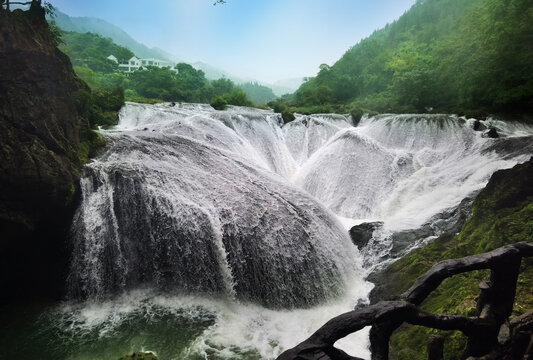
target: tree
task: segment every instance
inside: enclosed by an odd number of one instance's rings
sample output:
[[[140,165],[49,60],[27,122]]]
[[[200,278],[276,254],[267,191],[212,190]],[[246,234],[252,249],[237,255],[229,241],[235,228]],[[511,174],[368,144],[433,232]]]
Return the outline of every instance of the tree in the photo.
[[[217,97],[223,95],[227,93],[231,93],[235,86],[235,85],[231,80],[224,78],[219,78],[221,79],[211,81],[211,85],[213,89],[213,96]]]

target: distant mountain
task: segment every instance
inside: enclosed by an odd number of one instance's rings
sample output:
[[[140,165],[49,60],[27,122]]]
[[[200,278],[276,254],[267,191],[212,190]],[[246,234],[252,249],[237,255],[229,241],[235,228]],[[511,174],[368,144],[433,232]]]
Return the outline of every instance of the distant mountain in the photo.
[[[223,77],[228,79],[239,85],[242,84],[255,83],[270,88],[277,97],[281,96],[285,94],[292,93],[298,89],[303,82],[303,78],[297,78],[283,79],[273,83],[262,82],[252,78],[242,77],[236,76],[224,70],[202,62],[197,62],[190,64],[198,70],[202,70],[205,74],[206,78],[213,80],[219,79]]]
[[[102,19],[87,17],[73,17],[56,10],[55,20],[57,25],[63,30],[67,31],[83,33],[90,32],[112,39],[117,45],[123,46],[129,49],[137,56],[143,58],[156,58],[169,61],[180,62],[175,56],[159,48],[151,48],[137,41],[124,31],[118,27]]]
[[[272,84],[270,86],[276,96],[282,96],[282,95],[295,92],[301,85],[304,81],[303,78],[292,78],[288,79],[285,79],[279,80]]]
[[[200,70],[204,72],[207,79],[214,80],[222,78],[226,78],[232,81],[237,84],[256,81],[255,79],[239,77],[232,74],[224,70],[202,62],[196,62],[191,64],[195,69]]]

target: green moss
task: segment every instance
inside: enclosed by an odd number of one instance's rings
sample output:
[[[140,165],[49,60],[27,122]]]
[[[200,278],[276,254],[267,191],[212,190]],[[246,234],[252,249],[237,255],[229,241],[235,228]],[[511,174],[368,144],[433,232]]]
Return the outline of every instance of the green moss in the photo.
[[[90,157],[94,156],[97,150],[105,146],[105,141],[95,130],[99,127],[106,129],[118,123],[118,112],[124,104],[124,90],[120,88],[110,89],[99,89],[92,91],[88,89],[78,91],[76,95],[76,106],[82,123],[80,127],[80,145],[78,155],[81,164],[87,163]]]
[[[158,360],[158,358],[154,353],[148,352],[136,352],[131,355],[128,355],[120,358],[117,360]]]
[[[94,156],[99,149],[105,147],[106,143],[102,136],[95,131],[91,130],[87,130],[87,131],[84,135],[85,141],[81,141],[78,154],[81,163],[83,164],[87,163],[90,158]]]
[[[381,292],[381,296],[385,298],[400,294],[409,288],[417,278],[438,262],[447,259],[456,258],[489,251],[504,245],[522,241],[533,241],[533,162],[518,165],[512,169],[500,171],[494,174],[486,188],[480,192],[473,204],[473,215],[466,223],[458,236],[443,235],[429,245],[419,249],[393,264],[382,275],[383,283],[378,286]],[[449,313],[470,316],[475,315],[477,299],[479,295],[478,284],[487,278],[489,271],[477,271],[458,275],[445,280],[436,290],[431,293],[421,306],[426,311],[434,313]],[[430,334],[438,333],[445,337],[445,359],[459,358],[466,341],[463,335],[457,332],[447,332],[415,326],[404,325],[395,332],[391,340],[391,359],[426,359],[426,342]],[[533,307],[533,295],[531,288],[533,281],[533,259],[524,259],[521,266],[521,273],[519,277],[513,315],[519,315]]]

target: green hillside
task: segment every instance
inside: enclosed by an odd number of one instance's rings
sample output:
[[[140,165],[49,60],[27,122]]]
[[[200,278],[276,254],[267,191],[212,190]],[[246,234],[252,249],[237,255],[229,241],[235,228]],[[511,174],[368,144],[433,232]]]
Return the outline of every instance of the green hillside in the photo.
[[[53,18],[58,26],[62,29],[69,32],[88,33],[86,32],[97,34],[105,38],[110,38],[114,43],[129,49],[139,57],[150,58],[150,57],[162,59],[162,60],[177,61],[174,55],[168,53],[163,50],[156,48],[150,48],[134,39],[127,33],[118,27],[103,20],[95,18],[85,17],[72,17],[63,13],[56,9]]]
[[[331,67],[323,64],[318,75],[302,85],[294,95],[293,106],[314,106],[328,104],[345,104],[385,112],[423,112],[432,111],[476,114],[499,113],[531,113],[533,108],[533,4],[530,0],[418,0],[416,4],[398,20],[378,31],[346,52],[344,56]]]
[[[64,32],[62,36],[63,43],[59,45],[60,50],[69,56],[73,65],[75,66],[88,68],[96,72],[109,73],[117,71],[118,67],[116,63],[107,59],[108,55],[113,55],[121,62],[127,61],[135,54],[127,48],[117,45],[109,38],[104,38],[96,34],[88,33]]]
[[[272,89],[266,86],[258,84],[257,82],[249,82],[238,85],[246,94],[251,101],[259,105],[263,105],[271,101],[276,99],[276,95],[274,94]]]
[[[167,68],[149,67],[143,70],[128,74],[119,71],[118,64],[106,58],[110,55],[114,55],[121,62],[130,59],[134,54],[130,49],[117,45],[110,39],[91,33],[62,32],[60,49],[69,56],[77,75],[87,83],[94,90],[123,88],[126,100],[130,101],[151,103],[164,101],[209,103],[218,96],[224,96],[224,104],[250,106],[254,103],[264,104],[263,98],[270,100],[275,97],[269,89],[256,84],[249,84],[244,91],[236,87],[232,80],[224,79],[210,81],[205,77],[205,73],[186,63],[180,63],[176,65],[177,73]],[[256,101],[250,101],[249,96],[253,96]]]

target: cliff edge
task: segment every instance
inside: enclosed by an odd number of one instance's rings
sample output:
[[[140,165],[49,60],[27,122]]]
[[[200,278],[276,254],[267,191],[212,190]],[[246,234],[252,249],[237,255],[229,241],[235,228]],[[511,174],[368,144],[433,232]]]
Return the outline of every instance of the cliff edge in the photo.
[[[0,244],[2,284],[9,286],[11,297],[24,296],[28,293],[54,293],[63,284],[59,280],[64,270],[66,259],[64,241],[69,221],[70,208],[75,192],[77,176],[82,164],[79,158],[80,144],[80,130],[83,120],[78,113],[75,94],[82,90],[88,90],[87,86],[76,77],[69,59],[58,49],[42,12],[16,10],[12,12],[0,11]]]

